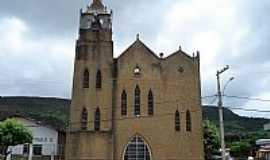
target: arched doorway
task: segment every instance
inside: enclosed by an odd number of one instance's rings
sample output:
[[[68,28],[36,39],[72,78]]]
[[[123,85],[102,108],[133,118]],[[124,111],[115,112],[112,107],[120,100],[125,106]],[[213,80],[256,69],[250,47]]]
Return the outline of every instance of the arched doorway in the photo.
[[[143,138],[137,135],[130,140],[132,141],[129,141],[125,148],[123,159],[124,160],[151,160],[151,154],[150,149],[148,145],[143,139]]]

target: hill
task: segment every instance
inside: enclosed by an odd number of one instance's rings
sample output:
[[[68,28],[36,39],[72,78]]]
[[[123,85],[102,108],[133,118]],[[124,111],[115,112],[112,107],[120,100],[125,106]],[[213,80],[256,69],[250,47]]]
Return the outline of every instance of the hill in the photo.
[[[55,128],[63,130],[66,126],[68,121],[68,114],[70,103],[69,99],[48,98],[32,97],[0,97],[0,120],[14,114],[21,115],[52,126]],[[228,109],[224,109],[224,121],[225,129],[226,133],[235,133],[252,132],[259,131],[263,129],[263,124],[270,122],[270,119],[256,118],[251,118],[239,116]],[[213,106],[203,106],[203,118],[209,120],[213,122],[218,126],[219,119],[218,115],[218,111],[217,107]]]
[[[15,115],[20,115],[37,121],[44,124],[49,125],[59,130],[63,130],[66,128],[68,117],[68,112],[70,104],[70,100],[65,99],[51,98],[28,97],[1,97],[0,100],[0,120]]]
[[[237,133],[237,134],[241,133],[250,132],[254,132],[263,131],[263,125],[270,122],[270,120],[269,119],[261,118],[252,118],[248,117],[240,116],[236,114],[230,110],[225,108],[223,113],[224,115],[224,124],[225,132],[228,134],[233,133]],[[219,119],[218,108],[215,106],[203,106],[203,119],[207,119],[213,122],[219,127]]]

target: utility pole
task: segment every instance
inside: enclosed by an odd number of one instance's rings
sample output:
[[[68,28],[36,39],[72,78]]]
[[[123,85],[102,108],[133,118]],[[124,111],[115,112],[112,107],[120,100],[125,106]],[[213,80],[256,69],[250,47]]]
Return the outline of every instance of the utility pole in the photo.
[[[220,74],[221,74],[230,68],[229,67],[227,64],[227,66],[222,69],[223,70],[217,71],[216,77],[217,75],[217,80],[218,98],[219,115],[220,125],[220,130],[221,142],[221,146],[222,160],[225,160],[225,145],[224,130],[223,113],[223,107],[221,91],[220,82]]]

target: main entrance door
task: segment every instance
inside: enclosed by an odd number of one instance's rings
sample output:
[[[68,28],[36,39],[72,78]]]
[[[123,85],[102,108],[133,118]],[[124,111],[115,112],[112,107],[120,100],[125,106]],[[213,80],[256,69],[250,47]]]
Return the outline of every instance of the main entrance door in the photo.
[[[124,155],[123,159],[126,160],[151,160],[150,148],[149,148],[147,144],[143,139],[142,137],[136,135],[127,145],[124,152]]]

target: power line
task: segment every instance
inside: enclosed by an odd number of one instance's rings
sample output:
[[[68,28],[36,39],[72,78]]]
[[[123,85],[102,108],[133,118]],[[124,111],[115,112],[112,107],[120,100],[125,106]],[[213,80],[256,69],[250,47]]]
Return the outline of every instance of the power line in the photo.
[[[250,112],[255,112],[266,113],[270,113],[270,110],[266,110],[254,109],[247,109],[249,108],[242,106],[244,107],[237,107],[227,106],[223,106],[223,108],[227,109],[236,110],[240,110]],[[211,106],[217,108],[219,107],[217,106]]]
[[[216,95],[210,103],[211,104],[212,104],[217,100],[217,96]]]
[[[237,96],[223,95],[224,97],[231,98],[243,99],[248,100],[257,101],[266,102],[270,102],[270,99],[255,98],[244,96]]]
[[[203,99],[215,97],[215,99],[217,95],[210,95],[201,97]]]
[[[245,100],[255,101],[266,102],[270,102],[270,99],[257,98],[245,96],[241,96],[227,95],[223,95],[223,97],[230,98],[240,99]],[[212,95],[214,96],[209,96],[201,97],[204,99],[214,97],[217,95]],[[215,99],[212,100],[210,104],[213,104],[215,100]]]
[[[255,112],[266,113],[270,113],[270,110],[265,110],[253,109],[249,109],[242,107],[225,107],[223,108],[228,108],[232,110],[240,110],[250,112]]]

